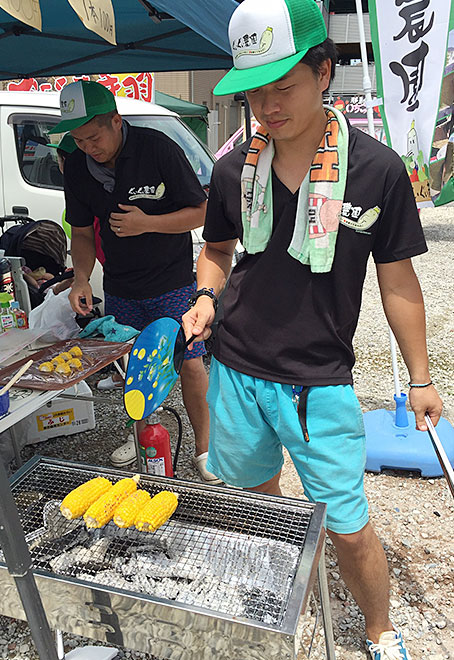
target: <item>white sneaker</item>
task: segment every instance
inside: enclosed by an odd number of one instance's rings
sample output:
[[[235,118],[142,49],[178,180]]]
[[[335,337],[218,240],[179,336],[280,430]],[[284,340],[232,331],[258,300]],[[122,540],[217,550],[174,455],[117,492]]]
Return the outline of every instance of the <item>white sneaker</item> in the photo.
[[[132,434],[128,436],[127,441],[122,445],[112,452],[110,459],[112,464],[116,467],[123,467],[129,465],[135,461],[137,457],[134,437]]]
[[[379,638],[379,642],[376,644],[367,639],[366,644],[372,660],[411,660],[411,657],[403,641],[401,632],[397,630],[386,631],[381,634]]]
[[[204,483],[208,484],[215,485],[223,483],[223,481],[207,470],[206,467],[208,451],[197,456],[192,456],[192,462],[194,466],[198,471],[201,478]]]
[[[114,380],[111,375],[97,382],[97,390],[106,390],[119,389],[123,388],[123,384],[124,384],[123,380]]]

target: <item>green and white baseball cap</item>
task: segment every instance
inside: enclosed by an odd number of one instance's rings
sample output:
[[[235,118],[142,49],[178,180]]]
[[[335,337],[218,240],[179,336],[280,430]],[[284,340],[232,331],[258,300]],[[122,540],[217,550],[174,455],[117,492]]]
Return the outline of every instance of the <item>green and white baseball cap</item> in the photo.
[[[327,38],[325,22],[315,0],[243,0],[232,15],[229,25],[229,38],[234,66],[221,80],[214,89],[214,95],[225,95],[260,87],[276,81],[290,71],[304,56],[310,48],[320,44]]]
[[[60,106],[62,121],[49,131],[50,134],[74,130],[88,122],[96,116],[104,114],[116,109],[115,96],[105,87],[99,83],[91,81],[78,81],[64,86],[60,94]]]

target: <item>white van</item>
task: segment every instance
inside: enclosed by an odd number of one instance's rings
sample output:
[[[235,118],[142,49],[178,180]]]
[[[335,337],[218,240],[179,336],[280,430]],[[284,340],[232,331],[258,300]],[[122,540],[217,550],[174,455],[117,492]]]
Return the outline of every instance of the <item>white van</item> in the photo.
[[[47,92],[22,92],[0,91],[0,217],[16,214],[29,216],[34,220],[49,219],[61,222],[64,206],[63,181],[57,163],[55,150],[47,146],[50,141],[48,131],[60,121],[59,94]],[[181,146],[204,188],[208,190],[214,159],[213,155],[175,113],[157,105],[117,96],[117,106],[120,114],[131,124],[161,130]],[[202,227],[192,232],[195,258],[203,245]],[[96,292],[100,293],[99,285],[100,273],[94,276]],[[11,224],[6,221],[5,229]]]

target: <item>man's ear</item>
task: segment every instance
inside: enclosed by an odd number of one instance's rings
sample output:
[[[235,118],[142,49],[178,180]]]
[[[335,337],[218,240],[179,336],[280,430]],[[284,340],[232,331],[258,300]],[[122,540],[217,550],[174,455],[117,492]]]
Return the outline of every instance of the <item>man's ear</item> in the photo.
[[[121,128],[122,124],[122,117],[117,112],[112,119],[112,126],[113,128],[118,130]]]
[[[322,92],[324,92],[328,89],[331,79],[331,71],[332,63],[330,59],[326,59],[320,64],[319,68],[320,84]]]

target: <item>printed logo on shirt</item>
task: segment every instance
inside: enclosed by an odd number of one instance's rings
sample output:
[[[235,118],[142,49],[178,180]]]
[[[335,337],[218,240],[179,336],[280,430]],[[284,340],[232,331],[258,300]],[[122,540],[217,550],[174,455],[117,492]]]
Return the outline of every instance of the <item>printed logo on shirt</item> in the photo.
[[[363,212],[361,206],[354,206],[349,202],[343,202],[340,218],[340,223],[354,230],[359,233],[371,233],[367,231],[377,220],[381,211],[380,207],[376,206]]]
[[[147,185],[139,187],[131,187],[128,192],[129,197],[127,198],[131,201],[138,199],[147,199],[158,200],[162,199],[165,193],[165,185],[162,181],[158,186],[149,186]]]

